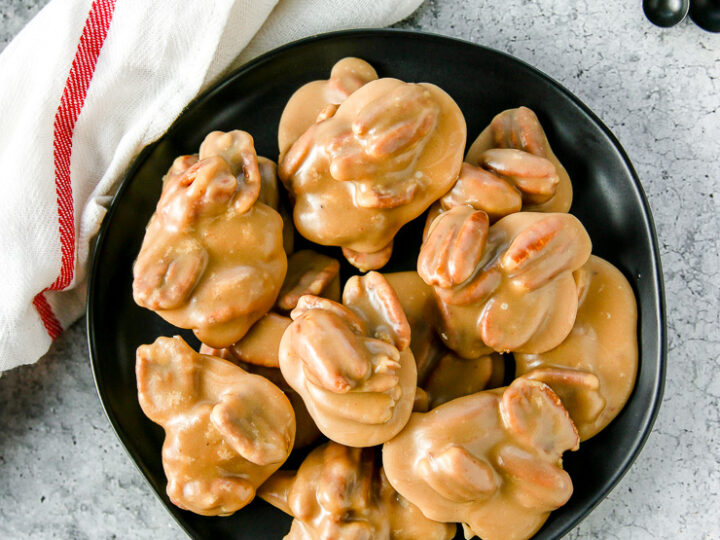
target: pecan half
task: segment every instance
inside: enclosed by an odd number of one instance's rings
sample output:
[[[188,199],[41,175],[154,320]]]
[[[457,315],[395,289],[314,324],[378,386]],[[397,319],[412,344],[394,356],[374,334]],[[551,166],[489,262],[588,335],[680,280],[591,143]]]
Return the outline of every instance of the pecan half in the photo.
[[[481,302],[486,299],[500,286],[502,279],[501,273],[497,265],[493,264],[479,272],[468,282],[459,287],[443,288],[437,286],[434,290],[440,300],[449,305],[466,305]]]
[[[324,296],[333,283],[337,289],[335,295],[339,297],[339,272],[340,266],[337,260],[310,250],[302,250],[295,253],[288,258],[288,270],[276,303],[277,308],[283,311],[291,311],[296,307],[299,299],[305,295]],[[331,298],[336,300],[340,298]]]
[[[555,368],[539,368],[525,373],[523,377],[533,380],[541,381],[551,387],[559,397],[565,407],[570,413],[575,423],[595,421],[606,407],[606,401],[600,390],[600,381],[596,375],[588,372],[575,369]]]
[[[546,157],[547,151],[547,145],[545,135],[538,118],[532,110],[526,107],[520,107],[516,109],[506,110],[495,117],[490,126],[495,147],[500,148],[516,148],[541,157]]]
[[[479,459],[461,446],[452,445],[437,455],[430,454],[418,464],[418,473],[431,488],[447,499],[460,503],[479,501],[489,498],[498,488],[498,484],[492,467],[484,459]]]
[[[418,273],[427,284],[444,288],[448,288],[462,283],[471,277],[483,256],[488,232],[489,222],[487,214],[481,211],[476,211],[467,206],[458,206],[438,216],[431,225],[427,238],[422,245],[417,265]]]
[[[479,164],[486,169],[505,178],[521,191],[523,202],[530,204],[542,204],[554,196],[560,179],[554,164],[548,159],[521,150],[496,148],[487,150],[479,157]]]
[[[366,181],[361,180],[357,181],[357,188],[355,194],[355,202],[359,207],[366,208],[383,208],[387,209],[394,208],[408,204],[413,200],[419,188],[417,181],[412,178],[402,181],[396,181],[384,184],[380,183],[376,180]]]
[[[371,375],[372,367],[368,352],[363,346],[359,336],[353,332],[345,319],[331,311],[320,309],[306,311],[301,317],[294,317],[295,323],[286,330],[295,353],[303,362],[304,369],[308,377],[313,383],[336,393],[344,393],[359,385]]]
[[[352,276],[346,283],[343,295],[343,303],[367,320],[369,331],[373,337],[392,343],[400,351],[406,350],[410,343],[411,329],[405,314],[394,290],[383,275],[377,272],[370,272],[363,276]]]
[[[174,231],[181,231],[193,225],[200,217],[216,215],[225,211],[237,190],[238,184],[230,166],[226,161],[216,155],[196,162],[183,172],[170,177],[166,177],[162,193],[157,205],[157,213],[167,228]]]
[[[523,507],[545,511],[552,511],[565,504],[573,493],[573,487],[569,474],[556,464],[538,460],[536,456],[513,445],[505,445],[498,453],[498,465],[510,476],[515,496]]]
[[[577,218],[568,214],[551,214],[533,223],[517,235],[499,260],[501,267],[517,286],[532,291],[546,284],[560,273],[578,268],[589,258],[592,246],[588,234]]]
[[[429,233],[433,222],[443,211],[443,209],[440,203],[436,202],[429,208],[423,230],[422,239],[423,243],[427,238]],[[451,205],[448,209],[452,207]]]
[[[246,132],[238,130],[227,132],[214,131],[207,135],[200,147],[199,156],[200,160],[214,156],[222,157],[230,166],[239,183],[233,204],[237,212],[241,214],[247,211],[258,198],[262,184],[257,156],[255,151],[253,138]]]
[[[519,191],[508,182],[494,174],[480,167],[467,163],[463,163],[459,178],[453,187],[440,201],[443,210],[448,210],[456,206],[468,205],[477,210],[481,210],[487,213],[490,221],[494,222],[506,215],[520,211],[522,207],[522,197]]]
[[[372,158],[383,158],[403,150],[417,143],[434,128],[440,110],[425,87],[414,84],[403,84],[388,94],[369,103],[359,112],[352,125],[353,132],[360,141],[366,153]]]
[[[250,462],[261,466],[284,462],[289,454],[291,447],[291,442],[287,436],[286,430],[277,425],[277,420],[274,415],[274,410],[246,396],[228,392],[222,395],[219,403],[214,406],[210,416],[210,420],[214,426],[224,438],[230,447]]]
[[[172,180],[172,178],[182,173],[196,163],[200,159],[197,154],[183,155],[176,157],[163,180],[164,187],[168,183],[167,180]]]
[[[180,239],[181,241],[167,245],[163,243],[141,252],[133,267],[133,296],[136,303],[153,310],[174,308],[184,304],[196,286],[206,267],[208,259],[207,251],[200,245],[192,240]]]
[[[372,495],[371,491],[373,463],[368,450],[348,447],[331,443],[326,446],[324,453],[325,464],[318,478],[317,490],[316,495],[318,503],[333,514],[342,514],[352,508],[359,509],[368,508],[372,502]]]
[[[525,444],[544,453],[552,459],[558,459],[565,450],[577,450],[579,446],[579,436],[574,424],[559,398],[550,387],[542,382],[521,378],[516,380],[504,391],[500,406],[500,413],[506,427],[510,430]]]
[[[378,78],[376,71],[370,64],[361,59],[353,57],[348,57],[342,59],[333,66],[328,83],[329,88],[335,96],[338,103],[342,102],[354,92],[367,83]]]
[[[314,309],[320,309],[330,311],[334,313],[344,320],[357,334],[366,333],[366,322],[354,312],[341,304],[331,300],[311,295],[304,295],[298,300],[297,305],[289,315],[293,320],[297,320],[307,312]]]
[[[325,142],[324,149],[330,160],[329,171],[333,179],[340,181],[355,181],[374,176],[380,168],[380,163],[369,159],[363,148],[350,129],[346,129],[332,134]]]

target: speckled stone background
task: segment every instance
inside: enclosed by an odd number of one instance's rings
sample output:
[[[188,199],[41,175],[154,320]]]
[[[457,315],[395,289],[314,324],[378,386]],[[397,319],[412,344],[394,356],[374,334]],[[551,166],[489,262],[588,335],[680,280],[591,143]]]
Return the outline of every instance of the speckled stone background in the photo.
[[[720,149],[720,34],[705,33],[688,20],[667,31],[653,26],[643,16],[640,0],[429,0],[411,17],[397,26],[461,37],[515,55],[549,74],[579,96],[617,135],[635,165],[651,203],[660,240],[668,304],[668,369],[664,403],[653,431],[639,459],[607,499],[568,537],[574,539],[720,538]],[[0,538],[179,538],[182,534],[131,463],[103,413],[93,385],[85,339],[85,320],[81,320],[66,332],[39,363],[9,372],[0,377]],[[0,50],[44,4],[46,0],[0,0]],[[0,74],[0,84],[10,84],[9,74]]]

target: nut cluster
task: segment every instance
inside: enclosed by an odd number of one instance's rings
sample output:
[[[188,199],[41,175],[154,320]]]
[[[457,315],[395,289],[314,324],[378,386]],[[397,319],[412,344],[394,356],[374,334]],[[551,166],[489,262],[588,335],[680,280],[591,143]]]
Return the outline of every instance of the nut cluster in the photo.
[[[168,338],[160,337],[151,345],[138,347],[136,370],[139,400],[144,413],[152,420],[165,428],[166,437],[162,452],[164,469],[168,480],[167,493],[173,503],[182,508],[204,515],[230,515],[252,500],[258,487],[285,462],[291,451],[295,434],[295,415],[289,401],[279,389],[265,378],[247,373],[241,369],[218,358],[197,354],[180,337]]]
[[[286,380],[303,398],[311,415],[322,432],[330,439],[354,447],[375,446],[389,440],[402,429],[410,415],[414,401],[417,375],[415,361],[410,348],[410,327],[394,291],[382,274],[372,272],[362,277],[355,276],[349,279],[343,293],[343,304],[311,295],[302,296],[291,314],[293,322],[284,333],[280,346],[280,367]]]
[[[214,132],[205,137],[198,156],[182,156],[176,159],[165,178],[157,208],[148,225],[142,247],[133,269],[133,296],[138,305],[151,309],[177,327],[193,329],[200,340],[214,347],[227,347],[243,337],[250,327],[272,307],[286,272],[287,260],[282,241],[283,222],[277,211],[258,200],[263,183],[252,139],[249,134],[238,130],[228,133]]]
[[[571,214],[522,212],[509,215],[489,227],[488,215],[464,204],[438,215],[429,228],[418,259],[418,273],[425,282],[433,287],[438,303],[438,325],[445,344],[463,357],[471,358],[488,351],[538,353],[552,349],[564,340],[572,328],[577,310],[577,289],[571,273],[583,266],[590,255],[591,242],[582,224]]]

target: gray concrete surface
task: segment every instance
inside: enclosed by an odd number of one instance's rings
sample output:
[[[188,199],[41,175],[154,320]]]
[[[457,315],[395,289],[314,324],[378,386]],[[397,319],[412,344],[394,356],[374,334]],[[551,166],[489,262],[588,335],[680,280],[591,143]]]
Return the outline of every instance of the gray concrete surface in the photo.
[[[720,539],[720,241],[720,35],[705,33],[688,21],[670,30],[657,29],[643,18],[640,1],[538,0],[430,0],[399,26],[457,36],[513,54],[553,76],[588,104],[618,136],[637,168],[653,209],[660,239],[668,303],[669,348],[666,392],[658,421],[641,456],[615,490],[568,538],[637,539],[663,538]],[[0,377],[0,538],[175,538],[183,536],[124,452],[103,413],[92,382],[85,340],[84,319],[67,331],[39,363],[9,372]],[[45,0],[0,0],[0,48],[5,46]],[[9,84],[8,74],[0,74],[0,84]]]

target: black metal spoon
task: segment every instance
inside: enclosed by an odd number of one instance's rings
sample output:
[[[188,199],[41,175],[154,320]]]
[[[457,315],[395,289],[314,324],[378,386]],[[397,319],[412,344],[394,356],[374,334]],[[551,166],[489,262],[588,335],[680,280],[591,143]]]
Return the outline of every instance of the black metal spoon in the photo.
[[[643,9],[646,16],[653,24],[662,27],[670,27],[675,25],[682,21],[686,16],[689,10],[690,0],[643,0]],[[706,2],[711,2],[714,0],[706,0]]]
[[[698,26],[707,31],[714,32],[720,32],[720,0],[692,0],[690,8],[690,17]]]

